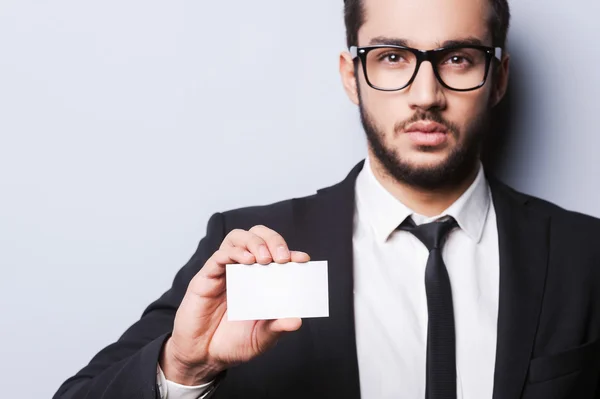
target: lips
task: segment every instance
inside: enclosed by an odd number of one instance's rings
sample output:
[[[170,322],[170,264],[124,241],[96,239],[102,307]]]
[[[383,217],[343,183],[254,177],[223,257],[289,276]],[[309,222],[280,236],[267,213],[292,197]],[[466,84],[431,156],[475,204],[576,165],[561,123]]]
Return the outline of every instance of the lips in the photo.
[[[407,133],[447,133],[448,129],[443,125],[438,123],[432,122],[418,122],[410,125],[405,129],[406,134]]]
[[[433,147],[442,145],[448,140],[448,129],[443,125],[433,122],[418,122],[408,126],[405,130],[406,133],[414,144],[418,146],[424,146]]]

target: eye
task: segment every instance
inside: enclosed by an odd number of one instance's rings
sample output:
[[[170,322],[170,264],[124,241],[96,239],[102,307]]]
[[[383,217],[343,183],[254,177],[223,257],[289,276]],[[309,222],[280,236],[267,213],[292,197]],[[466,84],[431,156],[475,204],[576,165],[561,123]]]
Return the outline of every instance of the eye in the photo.
[[[402,55],[396,52],[388,52],[382,54],[378,57],[378,61],[381,62],[389,63],[390,64],[394,64],[399,63],[405,61],[405,60],[402,56]]]
[[[450,56],[449,56],[444,63],[445,64],[449,65],[464,66],[468,66],[472,64],[472,61],[467,57],[459,54],[455,54]]]

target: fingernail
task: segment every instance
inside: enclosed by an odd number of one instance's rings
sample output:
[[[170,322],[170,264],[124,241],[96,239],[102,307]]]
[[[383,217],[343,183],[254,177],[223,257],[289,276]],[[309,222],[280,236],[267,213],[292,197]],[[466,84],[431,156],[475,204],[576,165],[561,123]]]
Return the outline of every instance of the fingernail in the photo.
[[[245,251],[244,254],[243,254],[246,259],[250,259],[254,256],[253,255],[251,252],[247,251]]]
[[[259,254],[263,259],[267,259],[271,257],[270,253],[266,246],[262,245],[261,245],[259,249]]]
[[[278,258],[281,260],[285,260],[289,259],[290,255],[289,251],[284,246],[280,246],[279,248],[278,246],[277,252]]]

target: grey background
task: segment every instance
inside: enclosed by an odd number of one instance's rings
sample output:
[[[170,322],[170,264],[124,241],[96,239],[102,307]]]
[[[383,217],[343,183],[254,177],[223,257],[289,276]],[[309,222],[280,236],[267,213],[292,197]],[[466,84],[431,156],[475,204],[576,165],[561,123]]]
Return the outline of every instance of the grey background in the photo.
[[[337,72],[339,51],[344,49],[342,1],[207,1],[105,0],[101,2],[2,0],[0,4],[0,305],[0,376],[3,398],[49,398],[62,381],[84,366],[98,350],[115,340],[141,313],[146,305],[167,289],[176,271],[188,260],[205,231],[206,220],[213,212],[311,194],[317,189],[339,181],[366,152],[356,108],[345,98]],[[513,57],[513,80],[507,101],[503,105],[495,129],[508,137],[498,158],[499,174],[518,188],[582,212],[600,216],[600,162],[597,158],[599,65],[597,20],[600,4],[596,1],[529,0],[512,2],[513,18],[510,47]]]

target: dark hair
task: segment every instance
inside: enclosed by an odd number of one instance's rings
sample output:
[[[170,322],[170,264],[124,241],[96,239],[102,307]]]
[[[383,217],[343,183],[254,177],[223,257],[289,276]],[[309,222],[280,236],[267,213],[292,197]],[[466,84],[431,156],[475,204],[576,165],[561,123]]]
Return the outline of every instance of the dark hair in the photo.
[[[494,13],[491,23],[493,46],[505,47],[510,20],[510,12],[508,0],[488,0],[491,1]],[[363,0],[345,0],[344,15],[345,19],[347,43],[348,47],[357,45],[358,37],[358,32],[360,28],[364,23],[364,14]]]

